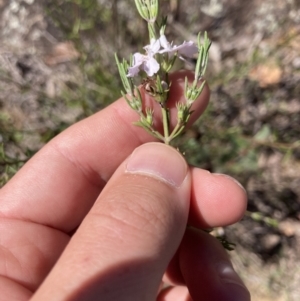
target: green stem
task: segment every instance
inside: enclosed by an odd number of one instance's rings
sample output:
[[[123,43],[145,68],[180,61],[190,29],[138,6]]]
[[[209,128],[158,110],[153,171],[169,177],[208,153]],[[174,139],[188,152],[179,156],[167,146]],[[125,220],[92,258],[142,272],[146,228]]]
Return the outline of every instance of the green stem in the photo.
[[[178,121],[177,123],[171,134],[169,135],[169,139],[170,141],[174,138],[177,133],[177,132],[180,128],[181,125]]]
[[[174,139],[180,135],[183,131],[185,128],[185,126],[181,126],[178,130],[172,137],[172,139]]]
[[[165,142],[165,140],[164,136],[163,136],[157,131],[153,129],[154,128],[148,129],[144,128],[147,132],[156,138],[164,142]]]
[[[148,24],[148,28],[150,40],[151,43],[151,39],[157,39],[156,34],[156,32],[154,24],[149,22]]]
[[[165,144],[169,144],[170,141],[169,136],[169,117],[168,110],[163,104],[162,107],[162,112],[163,122],[164,138]]]
[[[157,138],[162,141],[165,141],[164,136],[163,136],[157,131],[152,128],[151,131],[152,131],[151,134]]]

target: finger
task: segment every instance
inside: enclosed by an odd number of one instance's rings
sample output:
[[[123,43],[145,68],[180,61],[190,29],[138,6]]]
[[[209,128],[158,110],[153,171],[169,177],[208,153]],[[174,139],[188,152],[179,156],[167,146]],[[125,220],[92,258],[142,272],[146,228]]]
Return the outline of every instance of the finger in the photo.
[[[188,223],[195,227],[203,229],[214,227],[225,226],[229,225],[241,219],[246,209],[247,203],[247,196],[245,191],[241,184],[234,179],[226,175],[220,174],[213,174],[207,171],[198,168],[192,167],[191,172],[192,177],[191,200]],[[164,281],[172,285],[182,285],[185,283],[183,279],[179,264],[179,250],[172,259],[168,267],[167,272],[164,276]],[[206,240],[201,243],[199,240],[199,244],[207,244]],[[207,236],[199,236],[200,240]]]
[[[40,285],[55,263],[70,240],[70,237],[64,233],[48,227],[20,220],[13,220],[0,217],[0,245],[0,301],[11,300],[28,300],[27,296],[35,290]],[[20,295],[18,298],[5,298],[4,296]],[[20,297],[25,294],[23,298]]]
[[[222,245],[213,237],[203,231],[189,228],[185,234],[179,253],[179,263],[181,272],[185,283],[193,300],[199,300],[212,301],[216,300],[229,301],[233,300],[246,301],[250,301],[250,295],[248,291],[240,278],[234,270],[227,254]]]
[[[169,287],[160,292],[160,293],[157,298],[157,301],[193,301],[190,296],[190,295],[186,286],[177,286],[173,287]]]
[[[245,190],[239,182],[229,176],[222,174],[217,174],[211,173],[205,170],[193,167],[191,170],[192,178],[191,207],[189,219],[189,224],[198,228],[208,228],[220,226],[226,226],[234,223],[240,220],[243,216],[247,206],[247,195]]]
[[[157,143],[150,143],[137,148],[131,156],[121,165],[103,190],[95,204],[75,234],[55,267],[35,295],[32,300],[105,300],[155,300],[162,276],[170,260],[178,247],[184,233],[188,216],[190,192],[190,179],[189,170],[183,157],[173,148]]]
[[[49,271],[67,243],[68,237],[57,231],[40,225],[18,221],[12,221],[3,218],[0,222],[0,227],[2,227],[2,247],[8,250],[13,249],[20,254],[13,253],[20,265],[16,265],[14,260],[6,260],[6,267],[0,269],[0,273],[19,282],[22,278],[22,283],[33,291],[38,286]],[[199,227],[204,228],[209,224],[211,226],[224,226],[233,222],[241,217],[245,208],[246,200],[245,192],[237,182],[226,176],[211,174],[206,171],[192,167],[191,169],[192,179],[192,195],[193,195],[191,207],[195,207],[200,213],[191,214],[195,208],[190,210],[190,217],[192,214],[194,218],[193,223],[190,218],[190,223]],[[168,268],[168,277],[164,277],[170,284],[183,284],[182,276],[179,268],[179,259],[175,255]],[[23,246],[27,246],[31,246],[31,251],[26,247],[26,252],[19,250],[23,250]],[[210,220],[207,222],[203,223],[203,216]],[[216,208],[223,214],[220,215],[215,213]],[[35,238],[37,237],[43,237],[42,241]],[[202,209],[205,214],[200,214]],[[226,194],[227,198],[223,199]],[[9,265],[9,269],[5,268]]]
[[[129,107],[124,99],[120,99],[107,108],[92,116],[72,126],[55,138],[31,159],[0,192],[0,215],[11,218],[21,219],[50,226],[57,229],[69,232],[74,230],[89,210],[103,187],[119,164],[139,145],[148,141],[154,141],[143,129],[133,126],[132,122],[137,121],[137,114]],[[191,78],[192,74],[185,72],[178,72],[171,77],[172,84],[170,93],[171,107],[175,107],[175,102],[184,101],[183,90],[185,74]],[[209,96],[207,85],[199,99],[194,104],[193,108],[194,112],[191,117],[191,121],[196,120],[206,107]]]

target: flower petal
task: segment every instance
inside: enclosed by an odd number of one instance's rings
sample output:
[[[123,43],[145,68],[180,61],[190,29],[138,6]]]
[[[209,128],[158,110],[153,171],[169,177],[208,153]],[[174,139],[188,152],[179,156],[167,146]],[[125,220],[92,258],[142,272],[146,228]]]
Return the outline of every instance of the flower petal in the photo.
[[[190,41],[189,42],[185,42],[181,45],[177,47],[178,49],[178,53],[186,57],[193,57],[197,52],[198,54],[198,48],[194,42]]]
[[[165,35],[161,35],[159,39],[160,43],[161,46],[165,49],[171,49],[171,45],[167,40]]]
[[[157,73],[160,67],[159,63],[152,57],[148,57],[147,61],[144,62],[143,68],[145,72],[146,72],[148,76],[152,76],[156,73]]]
[[[145,56],[139,53],[135,53],[133,56],[133,64],[132,66],[128,68],[128,72],[127,76],[129,77],[133,77],[137,75],[139,73],[141,65],[142,65],[145,59]]]
[[[158,53],[158,52],[160,48],[160,42],[159,40],[151,39],[151,43],[143,48],[146,50],[146,51],[148,55],[153,56],[157,53]]]
[[[158,52],[161,53],[169,53],[171,57],[175,52],[177,52],[181,55],[188,57],[191,57],[198,52],[198,48],[195,43],[191,41],[187,42],[185,42],[182,44],[178,46],[173,46],[165,44],[165,42],[169,43],[167,41],[163,41],[163,39],[162,38],[163,44],[165,49],[164,49]],[[167,47],[169,48],[166,48]]]
[[[133,56],[133,65],[141,65],[143,62],[145,58],[145,55],[143,55],[140,53],[135,53]]]
[[[138,75],[138,74],[140,70],[140,65],[134,65],[136,66],[129,67],[128,70],[127,77],[133,77],[137,75]]]

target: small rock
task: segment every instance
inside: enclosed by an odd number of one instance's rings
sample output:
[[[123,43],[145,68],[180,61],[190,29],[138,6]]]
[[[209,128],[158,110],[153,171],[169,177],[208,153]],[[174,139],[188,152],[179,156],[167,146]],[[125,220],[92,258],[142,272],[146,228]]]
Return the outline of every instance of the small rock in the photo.
[[[281,240],[280,236],[276,234],[267,234],[261,239],[261,243],[264,250],[268,252],[273,250],[280,244]]]
[[[281,68],[274,63],[270,62],[268,63],[262,64],[255,67],[251,70],[249,75],[250,79],[258,82],[260,87],[265,88],[265,87],[275,85],[279,83],[281,79],[282,75],[283,72]]]
[[[50,54],[44,59],[45,63],[49,66],[57,65],[58,64],[63,63],[77,59],[80,55],[78,51],[76,49],[74,45],[71,41],[65,41],[67,42],[62,42],[55,45],[52,50]]]
[[[293,67],[297,69],[300,69],[300,57],[296,57],[292,62]]]
[[[295,221],[289,220],[285,220],[281,222],[280,222],[278,226],[279,229],[285,236],[290,237],[297,235],[299,235],[300,237],[300,223]]]

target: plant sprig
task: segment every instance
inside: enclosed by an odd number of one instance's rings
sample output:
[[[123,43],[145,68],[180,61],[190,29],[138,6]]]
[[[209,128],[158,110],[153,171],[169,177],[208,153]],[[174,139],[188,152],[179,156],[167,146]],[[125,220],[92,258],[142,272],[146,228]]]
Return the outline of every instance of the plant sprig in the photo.
[[[149,133],[166,144],[170,144],[171,141],[182,133],[192,113],[192,105],[202,92],[205,85],[204,76],[208,63],[209,51],[211,43],[205,31],[203,38],[199,32],[197,44],[191,41],[185,42],[178,46],[169,43],[165,35],[165,31],[167,23],[167,18],[163,17],[161,23],[157,22],[159,7],[158,0],[135,0],[136,7],[140,15],[148,24],[148,28],[150,40],[149,44],[144,47],[145,52],[141,53],[137,52],[130,58],[129,62],[123,59],[121,63],[116,54],[115,58],[124,89],[121,93],[131,108],[137,112],[140,117],[139,121],[135,122],[134,124],[143,128]],[[194,81],[190,85],[186,77],[184,90],[185,102],[176,104],[177,112],[177,124],[171,129],[170,120],[170,111],[168,105],[169,94],[171,83],[169,80],[169,73],[177,59],[193,58],[197,55],[197,60],[195,71]],[[150,95],[160,106],[163,126],[163,135],[154,127],[153,120],[153,116],[154,112],[152,108],[144,108],[142,96],[139,86],[134,84],[134,78],[141,75],[142,81],[140,82],[146,93]]]

